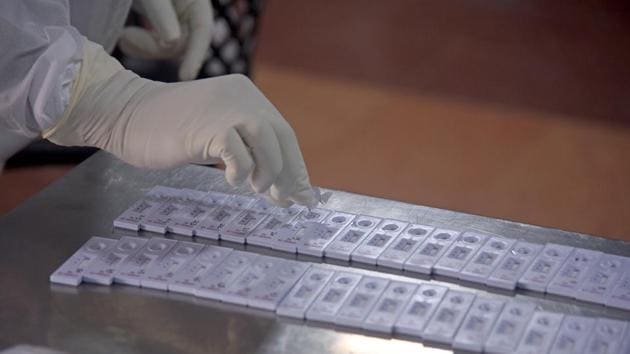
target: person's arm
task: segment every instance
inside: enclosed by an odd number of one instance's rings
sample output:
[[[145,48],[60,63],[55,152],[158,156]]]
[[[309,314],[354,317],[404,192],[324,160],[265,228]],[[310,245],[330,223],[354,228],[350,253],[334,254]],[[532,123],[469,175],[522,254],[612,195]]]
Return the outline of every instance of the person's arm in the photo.
[[[5,161],[30,142],[40,135],[41,131],[52,126],[63,112],[71,95],[71,84],[79,69],[82,40],[80,35],[69,23],[69,9],[67,1],[38,1],[27,0],[23,1],[0,1],[0,47],[2,51],[0,58],[0,173]]]
[[[99,147],[136,166],[151,168],[168,168],[191,162],[204,163],[220,157],[226,165],[226,179],[235,186],[247,180],[255,192],[269,194],[277,203],[285,205],[295,202],[311,206],[317,204],[294,132],[281,115],[247,77],[235,75],[183,83],[165,84],[144,79],[125,69],[99,46],[78,35],[68,23],[66,2],[20,1],[0,4],[0,12],[12,11],[18,22],[2,24],[7,27],[20,26],[25,18],[29,18],[28,26],[34,26],[31,32],[45,31],[47,17],[37,18],[30,15],[30,11],[44,9],[44,5],[56,6],[59,28],[53,33],[67,39],[62,52],[49,49],[58,42],[42,42],[21,54],[30,56],[21,73],[9,73],[2,66],[3,76],[13,76],[15,86],[3,84],[2,125],[8,127],[12,124],[25,135],[36,135],[42,132],[45,138],[62,145],[89,146]],[[22,78],[38,72],[39,60],[50,61],[50,69],[46,75],[47,80],[32,80]],[[43,96],[51,108],[42,116],[40,106]],[[4,88],[22,100],[16,102],[4,96]],[[2,39],[4,48],[12,52],[14,47],[10,40]],[[19,42],[25,34],[15,30]],[[24,118],[19,115],[25,112],[32,114]],[[29,94],[41,98],[31,101]],[[69,100],[62,93],[70,91]]]
[[[38,1],[27,0],[23,1],[0,1],[0,47],[2,51],[0,58],[1,77],[0,82],[0,128],[26,137],[35,138],[45,129],[52,127],[63,113],[70,98],[73,79],[79,71],[82,52],[82,37],[69,23],[69,9],[67,1],[58,1],[44,0]]]

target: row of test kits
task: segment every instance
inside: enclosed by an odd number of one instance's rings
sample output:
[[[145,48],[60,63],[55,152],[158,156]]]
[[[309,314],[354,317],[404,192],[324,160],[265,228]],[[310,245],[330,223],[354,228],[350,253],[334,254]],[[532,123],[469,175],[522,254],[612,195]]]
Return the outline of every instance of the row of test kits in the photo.
[[[50,280],[55,283],[76,286],[83,282],[105,285],[116,283],[181,293],[274,312],[281,316],[324,322],[340,326],[388,334],[397,334],[446,345],[462,350],[493,353],[630,353],[630,324],[625,321],[570,315],[539,310],[533,302],[490,298],[428,282],[410,282],[362,273],[344,268],[318,265],[311,263],[274,257],[212,245],[156,237],[148,239],[137,237],[124,236],[119,239],[92,237],[50,276]]]
[[[275,207],[264,200],[241,195],[208,192],[157,186],[114,220],[114,226],[127,229],[186,235],[260,246],[289,252],[367,264],[402,270],[412,273],[435,274],[508,290],[519,288],[562,296],[623,309],[630,309],[630,258],[591,250],[550,243],[545,245],[468,231],[463,232],[389,219],[318,208],[308,209],[297,206],[286,208]]]

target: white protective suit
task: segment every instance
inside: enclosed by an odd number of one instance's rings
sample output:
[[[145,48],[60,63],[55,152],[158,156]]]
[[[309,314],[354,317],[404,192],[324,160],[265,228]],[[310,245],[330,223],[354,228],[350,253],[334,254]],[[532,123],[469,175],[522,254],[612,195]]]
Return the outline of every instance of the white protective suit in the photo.
[[[74,22],[86,24],[84,32],[111,49],[119,34],[124,33],[121,42],[124,51],[146,58],[183,56],[179,78],[189,79],[195,76],[201,65],[201,55],[209,42],[212,16],[201,17],[194,14],[211,10],[207,0],[137,0],[139,10],[147,13],[149,19],[162,16],[164,26],[156,26],[157,35],[141,28],[121,28],[129,8],[129,1],[77,0],[74,8],[65,0],[16,0],[0,2],[0,45],[3,50],[0,61],[0,162],[5,160],[32,139],[42,136],[60,145],[99,147],[136,166],[151,168],[168,168],[192,162],[207,163],[219,158],[225,162],[227,182],[237,185],[247,180],[254,191],[265,194],[281,206],[295,202],[310,206],[317,204],[294,132],[278,111],[248,79],[240,74],[209,79],[169,84],[146,80],[125,69],[100,46],[84,37],[71,23],[71,13]],[[153,11],[156,3],[172,8],[171,12]],[[168,25],[186,20],[181,27]],[[190,36],[189,41],[183,44],[183,36]],[[94,14],[98,20],[93,20],[87,12]]]

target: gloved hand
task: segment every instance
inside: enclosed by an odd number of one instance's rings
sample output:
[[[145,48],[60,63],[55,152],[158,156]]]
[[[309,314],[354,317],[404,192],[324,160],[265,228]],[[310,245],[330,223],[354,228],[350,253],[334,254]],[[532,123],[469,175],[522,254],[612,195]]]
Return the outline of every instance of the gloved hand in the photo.
[[[233,185],[238,185],[247,179],[255,192],[269,194],[272,200],[287,207],[292,202],[314,207],[318,202],[312,190],[304,162],[293,130],[281,115],[249,79],[241,75],[232,75],[196,81],[165,84],[144,79],[123,68],[98,45],[85,40],[84,56],[79,75],[74,83],[72,96],[67,109],[57,125],[44,133],[44,137],[60,145],[92,146],[101,148],[136,166],[152,168],[166,168],[193,162],[204,163],[220,157],[226,165],[226,180]]]
[[[141,27],[129,26],[124,29],[119,41],[119,47],[128,56],[141,59],[182,59],[179,71],[179,77],[182,81],[195,79],[207,54],[210,44],[213,21],[213,11],[209,0],[134,0],[133,9],[144,17],[149,23],[151,28],[147,29]]]

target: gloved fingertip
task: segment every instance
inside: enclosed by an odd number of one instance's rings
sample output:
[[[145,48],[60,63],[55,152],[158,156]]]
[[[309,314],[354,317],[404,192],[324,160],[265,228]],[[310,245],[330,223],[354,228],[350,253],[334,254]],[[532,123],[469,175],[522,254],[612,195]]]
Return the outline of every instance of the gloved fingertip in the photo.
[[[176,45],[179,40],[180,40],[181,36],[181,32],[178,28],[173,30],[166,33],[164,38],[162,38],[162,42],[163,41],[165,45],[170,46]]]
[[[196,79],[198,75],[200,68],[195,68],[197,69],[191,68],[192,67],[186,65],[182,65],[179,70],[178,75],[180,81],[188,81]]]
[[[279,201],[275,204],[282,208],[287,208],[291,207],[294,203],[292,201],[288,200],[282,200],[284,201]]]
[[[267,175],[261,175],[254,172],[252,175],[251,186],[254,191],[259,194],[269,194],[272,183],[271,177]]]
[[[265,199],[269,201],[271,203],[282,208],[287,208],[293,205],[294,204],[292,201],[288,200],[279,200],[272,197],[267,193],[268,194],[264,194]]]
[[[170,24],[170,21],[163,19],[164,23],[160,23],[160,24],[156,26],[157,32],[159,33],[159,37],[160,41],[162,41],[164,45],[173,45],[177,43],[182,37],[182,32],[179,24],[176,20]]]
[[[245,181],[247,177],[247,174],[237,171],[229,166],[226,169],[225,173],[225,177],[227,181],[231,186],[236,187],[241,186]]]
[[[320,202],[312,189],[306,189],[298,192],[290,196],[289,199],[298,204],[300,204],[310,208],[316,207]]]
[[[258,194],[268,202],[276,206],[278,206],[282,208],[288,208],[294,204],[293,202],[287,199],[283,200],[279,200],[275,198],[271,195],[270,190],[268,190],[263,193]]]
[[[251,186],[255,193],[261,194],[265,193],[269,190],[270,186],[270,184],[262,185],[255,183],[257,182],[253,182],[252,181]]]

